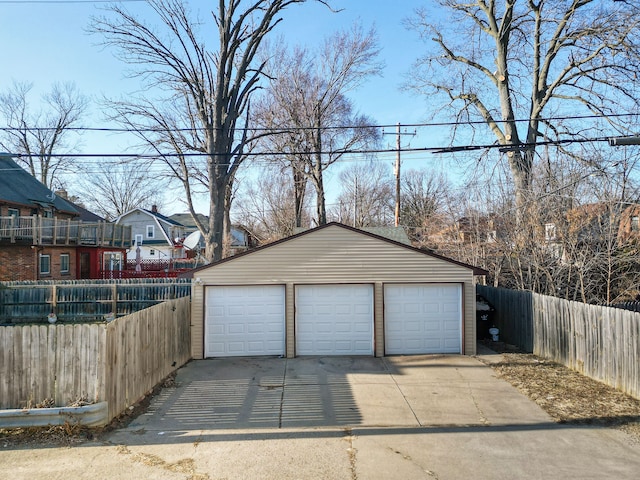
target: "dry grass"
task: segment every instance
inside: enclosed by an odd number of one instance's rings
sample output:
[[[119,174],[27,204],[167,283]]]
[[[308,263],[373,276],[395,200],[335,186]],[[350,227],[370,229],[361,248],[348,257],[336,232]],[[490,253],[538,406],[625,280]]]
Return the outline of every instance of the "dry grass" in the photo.
[[[117,429],[126,427],[131,421],[146,411],[153,397],[163,389],[175,385],[175,370],[159,384],[147,395],[137,403],[112,420],[110,424],[104,427],[95,427],[91,428],[68,422],[63,425],[57,426],[0,429],[0,448],[15,447],[46,446],[71,446],[96,439],[100,439],[103,434]],[[72,401],[69,406],[80,406],[90,404],[86,397],[80,396]],[[53,400],[47,399],[30,408],[42,408],[54,406]]]
[[[503,353],[501,362],[491,365],[499,375],[537,403],[557,422],[564,423],[585,424],[620,428],[633,436],[636,440],[640,441],[640,401],[600,382],[584,376],[561,365],[542,359],[530,354],[514,353]]]
[[[64,425],[56,426],[2,429],[0,429],[0,448],[15,447],[25,447],[46,445],[65,446],[73,446],[93,439],[95,434],[99,430],[80,426],[76,424],[66,423]]]

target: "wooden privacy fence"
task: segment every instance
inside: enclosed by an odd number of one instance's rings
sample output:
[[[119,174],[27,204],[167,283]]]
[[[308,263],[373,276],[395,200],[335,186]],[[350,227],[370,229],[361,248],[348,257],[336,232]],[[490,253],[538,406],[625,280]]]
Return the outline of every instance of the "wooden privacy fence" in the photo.
[[[0,408],[22,408],[36,405],[46,399],[53,399],[56,406],[65,406],[83,397],[93,403],[108,401],[108,422],[141,398],[165,377],[190,360],[190,296],[162,303],[119,319],[110,323],[94,324],[3,326],[0,330]]]
[[[46,323],[48,314],[55,313],[60,322],[82,322],[103,321],[106,314],[114,313],[118,317],[132,313],[164,301],[190,295],[191,291],[190,279],[131,279],[127,280],[89,280],[0,282],[0,324]]]
[[[513,319],[511,325],[505,328],[505,332],[515,332],[520,329],[531,329],[533,336],[533,354],[555,361],[640,399],[640,313],[610,307],[590,305],[537,294],[530,292],[522,292],[483,286],[479,286],[477,292],[490,301],[499,313],[499,325],[507,324]],[[516,334],[504,340],[521,346],[512,339],[528,336]],[[530,312],[530,318],[524,317],[526,311]]]

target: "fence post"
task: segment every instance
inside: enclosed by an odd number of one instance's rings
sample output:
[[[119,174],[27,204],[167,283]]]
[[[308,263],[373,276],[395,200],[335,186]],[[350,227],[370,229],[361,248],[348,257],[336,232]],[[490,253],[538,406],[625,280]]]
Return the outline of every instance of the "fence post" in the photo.
[[[112,284],[112,310],[113,314],[117,317],[117,291],[118,293],[117,287],[117,283]]]
[[[57,315],[57,285],[53,283],[52,288],[52,293],[51,291],[52,298],[51,313],[53,313]]]

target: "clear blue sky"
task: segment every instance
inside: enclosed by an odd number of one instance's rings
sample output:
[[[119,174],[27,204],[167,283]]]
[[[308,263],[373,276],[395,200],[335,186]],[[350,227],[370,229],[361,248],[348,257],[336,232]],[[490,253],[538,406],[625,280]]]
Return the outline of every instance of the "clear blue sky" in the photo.
[[[91,96],[116,96],[123,92],[137,89],[138,81],[124,78],[125,65],[113,57],[112,53],[96,45],[101,38],[85,33],[91,15],[99,14],[99,9],[104,3],[86,3],[79,0],[62,3],[52,0],[16,0],[10,3],[0,0],[0,43],[3,47],[0,56],[3,74],[0,78],[0,90],[6,89],[12,79],[33,82],[38,90],[47,90],[54,81],[74,81],[82,92]],[[310,46],[319,41],[327,34],[360,21],[365,28],[375,25],[379,33],[383,59],[386,65],[383,77],[371,79],[360,91],[352,95],[362,111],[376,118],[379,123],[413,122],[425,119],[426,104],[422,98],[418,100],[410,95],[399,91],[402,75],[406,73],[421,50],[416,34],[405,29],[401,22],[417,7],[424,4],[425,0],[333,0],[333,4],[344,10],[334,14],[325,7],[313,2],[291,7],[284,12],[284,19],[275,32],[294,42],[307,42]],[[190,0],[193,9],[199,9],[204,16],[213,0]],[[126,7],[133,11],[144,11],[149,9],[141,3],[129,2]],[[91,123],[104,124],[97,111]]]
[[[35,87],[32,101],[36,101],[40,92],[47,91],[55,81],[74,81],[81,92],[93,98],[115,97],[138,88],[138,80],[125,78],[124,73],[127,67],[114,57],[112,52],[97,46],[100,38],[87,34],[86,29],[91,16],[98,14],[105,3],[77,1],[66,3],[45,0],[9,2],[0,0],[0,56],[3,74],[0,78],[0,90],[5,90],[13,80],[34,82]],[[415,32],[407,31],[401,23],[418,7],[425,4],[427,0],[333,0],[332,4],[344,10],[339,13],[332,13],[325,7],[313,2],[291,7],[284,14],[284,20],[275,31],[294,43],[304,42],[311,46],[329,33],[345,28],[358,21],[366,28],[374,25],[379,33],[383,60],[386,65],[384,76],[370,79],[365,86],[351,96],[361,112],[371,116],[380,124],[417,123],[428,117],[426,99],[403,92],[399,88],[412,63],[423,50]],[[123,148],[123,139],[108,133],[84,135],[82,153],[117,153],[119,148]],[[91,114],[84,120],[87,127],[107,126],[97,105],[93,104]],[[193,9],[205,16],[214,3],[212,0],[190,0]],[[419,138],[410,139],[412,146],[433,146],[433,139]],[[133,11],[149,11],[144,3],[129,2],[126,7]],[[389,136],[389,143],[394,145],[394,139]]]

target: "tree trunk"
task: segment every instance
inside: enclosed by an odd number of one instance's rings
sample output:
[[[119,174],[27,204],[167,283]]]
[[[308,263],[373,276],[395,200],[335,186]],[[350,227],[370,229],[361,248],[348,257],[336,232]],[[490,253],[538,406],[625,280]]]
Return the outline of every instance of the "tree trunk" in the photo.
[[[210,261],[214,262],[222,259],[225,222],[225,211],[224,206],[227,195],[227,183],[226,179],[212,180],[210,183],[209,195],[211,200],[209,212],[209,230],[205,236],[205,257]]]
[[[231,255],[231,244],[233,240],[231,233],[231,226],[230,212],[233,198],[233,179],[230,178],[225,190],[223,231],[223,243],[222,258],[225,258]]]
[[[295,219],[295,227],[300,228],[302,225],[304,201],[306,190],[306,177],[303,171],[300,170],[299,166],[292,162],[293,179],[294,183]]]
[[[321,156],[319,152],[316,156],[316,161],[314,165],[313,179],[316,192],[316,206],[318,227],[327,223],[326,210],[326,206],[323,182],[323,173]]]

